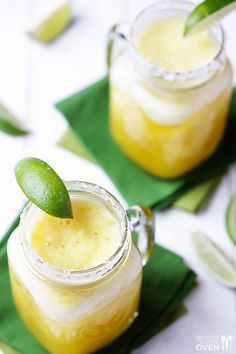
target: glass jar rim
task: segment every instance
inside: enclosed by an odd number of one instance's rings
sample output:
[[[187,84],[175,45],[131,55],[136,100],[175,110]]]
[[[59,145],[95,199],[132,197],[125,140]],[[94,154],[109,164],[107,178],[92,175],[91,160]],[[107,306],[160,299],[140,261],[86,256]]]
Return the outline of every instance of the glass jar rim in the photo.
[[[67,181],[65,184],[70,194],[77,193],[85,193],[90,194],[93,198],[104,202],[108,205],[109,204],[111,209],[119,219],[121,230],[121,241],[119,246],[113,254],[104,262],[94,267],[83,270],[72,270],[60,268],[52,265],[43,260],[32,248],[27,237],[26,223],[31,211],[40,209],[31,202],[27,204],[22,213],[20,218],[19,231],[20,241],[26,260],[32,271],[36,272],[38,276],[57,283],[71,285],[78,285],[92,283],[101,280],[117,267],[125,257],[130,247],[131,241],[129,222],[125,210],[117,198],[105,189],[93,183],[81,181]]]
[[[134,32],[135,28],[140,20],[149,14],[151,11],[176,10],[190,11],[194,8],[195,4],[190,1],[170,0],[160,0],[146,7],[137,15],[132,24],[129,31],[128,40],[128,46],[131,57],[133,58],[139,68],[143,68],[141,70],[157,78],[161,78],[167,81],[180,81],[185,82],[198,79],[202,77],[216,72],[221,65],[221,64],[225,62],[226,55],[225,54],[225,41],[224,30],[219,22],[216,22],[209,28],[214,29],[218,32],[219,37],[218,41],[219,47],[214,56],[205,64],[195,69],[185,70],[175,70],[171,71],[163,67],[159,67],[154,64],[139,51],[136,47],[134,41]]]

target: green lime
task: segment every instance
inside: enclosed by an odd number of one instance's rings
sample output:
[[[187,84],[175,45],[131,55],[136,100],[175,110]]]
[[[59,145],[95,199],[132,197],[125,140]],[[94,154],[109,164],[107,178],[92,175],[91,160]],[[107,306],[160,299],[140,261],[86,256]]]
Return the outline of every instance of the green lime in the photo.
[[[5,133],[12,136],[21,136],[29,134],[27,133],[29,132],[25,130],[4,119],[1,119],[0,117],[0,131],[4,132]]]
[[[7,354],[20,354],[20,352],[10,347],[4,343],[0,342],[0,353]]]
[[[16,164],[15,171],[16,178],[19,185],[24,193],[28,198],[32,202],[45,212],[53,216],[61,218],[73,218],[71,202],[69,194],[62,180],[50,166],[45,162],[37,158],[33,158],[29,157],[21,160]]]
[[[194,246],[199,257],[215,279],[220,283],[225,286],[229,287],[234,288],[236,287],[236,269],[228,258],[218,246],[205,235],[201,232],[193,233],[193,240]]]
[[[210,198],[215,190],[221,179],[221,177],[217,176],[205,182],[201,183],[196,186],[192,188],[184,194],[173,203],[173,206],[187,211],[193,213],[197,213],[198,211],[203,209],[209,201]]]
[[[192,33],[197,32],[210,26],[216,21],[219,21],[229,13],[236,9],[236,0],[206,0],[201,3],[197,6],[194,9],[188,16],[185,24],[184,33],[184,37],[191,32]]]
[[[29,133],[28,131],[21,127],[17,119],[4,105],[0,104],[0,131],[1,131],[9,135],[15,136],[19,136],[26,135]]]
[[[236,195],[232,197],[227,208],[225,220],[226,224],[226,228],[229,236],[233,242],[234,243],[236,244]]]
[[[72,11],[71,6],[71,2],[67,0],[58,8],[51,14],[45,19],[44,19],[42,23],[37,26],[34,30],[30,32],[30,35],[35,39],[44,42],[48,42],[53,40],[62,33],[69,24],[71,20],[71,15]]]

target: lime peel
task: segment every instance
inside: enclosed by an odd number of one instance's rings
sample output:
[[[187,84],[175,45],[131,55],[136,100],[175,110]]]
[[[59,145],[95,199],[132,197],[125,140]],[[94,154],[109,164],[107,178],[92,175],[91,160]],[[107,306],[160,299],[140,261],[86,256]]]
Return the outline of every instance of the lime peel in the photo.
[[[13,123],[5,119],[1,118],[0,119],[0,131],[1,131],[9,135],[14,136],[21,136],[28,135],[29,133],[28,131]]]
[[[56,9],[33,30],[34,31],[29,32],[29,35],[33,38],[39,41],[44,42],[49,42],[53,40],[57,37],[67,28],[71,21],[71,17],[72,11],[71,2],[69,0],[65,1],[64,1],[62,5]]]
[[[225,220],[226,224],[226,228],[229,236],[235,245],[236,243],[236,195],[230,199],[230,201],[228,207],[227,207]]]
[[[0,131],[12,136],[21,136],[29,134],[29,131],[28,131],[21,126],[18,120],[15,116],[5,105],[1,104],[0,105]]]
[[[208,270],[217,281],[221,284],[228,287],[232,288],[236,288],[236,270],[234,266],[228,258],[220,248],[202,232],[195,232],[192,236],[195,249],[199,257],[202,261]]]
[[[236,9],[236,0],[205,0],[193,9],[193,10],[188,16],[186,20],[184,31],[184,36],[198,32],[211,26],[215,22],[220,20],[224,17],[229,13]]]
[[[29,157],[19,161],[15,167],[15,174],[17,181],[23,192],[27,196],[29,200],[45,212],[53,216],[61,218],[73,218],[71,199],[64,183],[54,170],[44,161],[33,157]]]

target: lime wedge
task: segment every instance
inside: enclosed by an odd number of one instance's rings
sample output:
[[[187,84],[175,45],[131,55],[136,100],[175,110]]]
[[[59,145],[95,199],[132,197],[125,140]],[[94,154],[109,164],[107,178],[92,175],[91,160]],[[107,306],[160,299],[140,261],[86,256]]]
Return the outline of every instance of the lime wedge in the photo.
[[[86,159],[91,162],[96,163],[92,156],[91,155],[86,149],[83,144],[73,131],[72,129],[68,128],[64,133],[59,139],[57,143],[60,146]]]
[[[12,136],[21,136],[29,134],[27,133],[29,132],[25,130],[4,119],[0,118],[0,130],[5,133]]]
[[[0,131],[12,136],[20,136],[29,134],[29,132],[20,126],[20,125],[17,119],[4,105],[0,104]]]
[[[200,232],[193,234],[193,240],[194,246],[199,257],[212,275],[217,281],[223,285],[228,287],[235,288],[236,286],[236,269],[227,257],[219,247],[205,235]]]
[[[4,343],[0,342],[0,354],[20,354],[20,352],[10,347]]]
[[[210,198],[215,190],[221,179],[222,178],[218,176],[211,179],[210,180],[197,185],[198,186],[193,187],[179,198],[173,203],[173,206],[187,211],[192,213],[196,213],[204,208],[208,203],[210,199]]]
[[[15,169],[15,173],[17,181],[22,190],[27,197],[32,202],[45,212],[53,216],[61,218],[73,218],[71,202],[69,194],[62,180],[50,166],[45,162],[37,158],[33,158],[29,157],[19,161],[16,165]]]
[[[69,1],[65,1],[64,3],[51,14],[40,24],[31,32],[29,34],[35,39],[42,42],[48,42],[53,40],[62,33],[69,24],[71,21],[71,13],[72,15],[71,2]]]
[[[194,9],[188,16],[185,25],[184,32],[184,36],[190,33],[195,33],[211,26],[215,21],[219,21],[229,13],[236,9],[236,0],[206,0],[201,3],[196,7]]]
[[[226,228],[229,236],[233,242],[234,243],[236,244],[236,195],[232,197],[227,208],[225,221],[226,223]]]

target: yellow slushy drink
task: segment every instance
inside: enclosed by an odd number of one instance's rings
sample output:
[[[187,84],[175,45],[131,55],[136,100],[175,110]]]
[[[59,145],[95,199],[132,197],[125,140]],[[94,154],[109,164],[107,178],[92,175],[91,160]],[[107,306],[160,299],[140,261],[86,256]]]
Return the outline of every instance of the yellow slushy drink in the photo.
[[[224,132],[232,87],[232,70],[230,64],[225,58],[218,61],[223,45],[219,37],[218,32],[213,29],[205,30],[188,37],[183,37],[183,31],[187,13],[183,11],[155,11],[155,5],[136,20],[130,35],[130,41],[120,55],[115,58],[110,69],[110,124],[112,135],[121,148],[129,157],[146,170],[155,175],[167,178],[177,177],[187,172],[209,156],[216,148]]]
[[[121,227],[121,220],[102,199],[94,198],[90,195],[76,193],[72,199],[74,219],[60,219],[46,214],[33,205],[27,210],[27,227],[16,230],[12,235],[8,244],[8,254],[12,287],[15,304],[20,315],[29,329],[48,351],[55,354],[86,354],[91,353],[111,342],[129,326],[137,315],[142,274],[142,263],[140,254],[135,245],[131,242],[129,230]],[[127,238],[127,245],[122,246],[124,232]],[[25,243],[23,250],[21,242]]]

